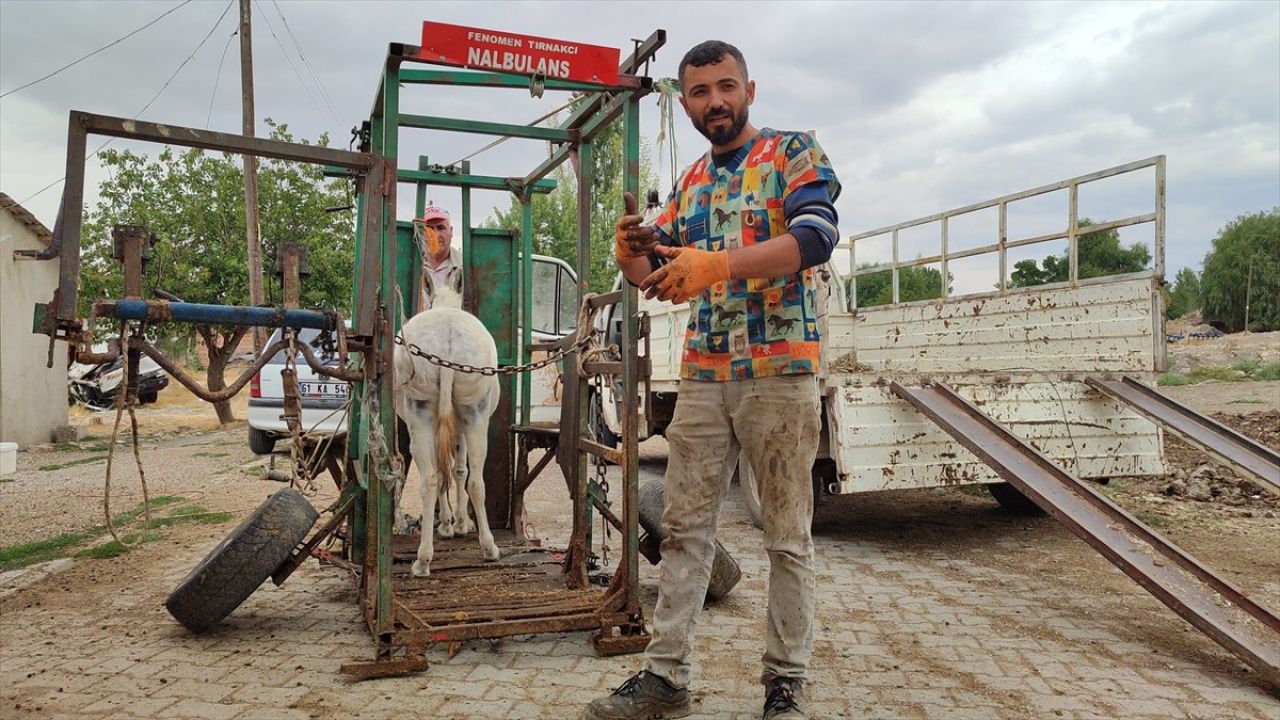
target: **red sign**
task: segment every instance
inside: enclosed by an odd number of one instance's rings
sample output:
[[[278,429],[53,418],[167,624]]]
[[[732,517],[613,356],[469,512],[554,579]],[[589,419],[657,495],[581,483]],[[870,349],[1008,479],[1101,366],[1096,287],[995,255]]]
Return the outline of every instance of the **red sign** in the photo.
[[[619,49],[518,34],[425,21],[423,26],[421,47],[416,57],[425,61],[449,65],[530,75],[541,74],[545,77],[610,85],[618,82]]]

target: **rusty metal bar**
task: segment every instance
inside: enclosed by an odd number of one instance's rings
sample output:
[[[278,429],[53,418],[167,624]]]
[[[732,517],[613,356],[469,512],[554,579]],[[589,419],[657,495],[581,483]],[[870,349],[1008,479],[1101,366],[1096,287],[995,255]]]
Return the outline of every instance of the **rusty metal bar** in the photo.
[[[403,113],[400,116],[400,127],[405,128],[431,129],[464,133],[482,134],[538,140],[556,143],[572,142],[578,134],[576,130],[567,130],[559,128],[466,120],[450,118]]]
[[[264,349],[263,353],[231,384],[219,391],[210,391],[198,383],[148,342],[140,338],[132,338],[129,344],[138,346],[141,351],[153,360],[175,379],[199,398],[212,403],[222,402],[235,396],[253,376],[263,368],[275,354],[287,348],[289,344],[283,339]],[[364,378],[362,371],[328,367],[322,364],[306,344],[297,346],[307,360],[309,366],[319,374],[353,383]]]
[[[403,676],[426,671],[430,666],[428,659],[421,655],[408,655],[403,657],[380,659],[368,662],[343,663],[340,667],[339,672],[357,682],[374,679]]]
[[[1280,619],[1084,483],[1079,481],[946,386],[939,384],[913,389],[893,381],[890,388],[994,469],[998,474],[1141,585],[1147,591],[1273,683],[1280,684]],[[1247,615],[1248,619],[1219,605],[1225,600]]]
[[[219,391],[210,391],[191,378],[158,350],[142,338],[131,339],[131,344],[139,344],[142,351],[159,365],[175,379],[199,398],[212,403],[222,402],[235,396],[253,376],[265,366],[274,355],[287,347],[287,343],[283,340],[277,341],[264,350],[261,356],[231,384]]]
[[[620,361],[589,361],[583,363],[583,368],[586,373],[590,375],[600,374],[613,375],[619,375],[623,373],[624,366],[624,362]],[[650,361],[648,357],[641,357],[637,359],[637,366],[638,372],[642,375],[648,375],[651,371]]]
[[[1089,377],[1084,380],[1088,385],[1124,403],[1154,422],[1164,426],[1180,438],[1206,452],[1221,462],[1256,478],[1261,486],[1273,493],[1280,494],[1280,453],[1178,403],[1155,390],[1126,375],[1119,381]]]
[[[598,294],[587,298],[588,308],[594,309],[622,302],[624,290],[617,290],[611,292]]]
[[[422,630],[397,631],[393,633],[392,640],[396,645],[423,646],[441,642],[451,642],[512,636],[595,629],[599,627],[600,621],[597,611],[589,611],[554,617],[487,622],[441,626]]]
[[[298,162],[345,167],[365,171],[371,167],[371,158],[369,154],[312,145],[306,145],[180,126],[163,124],[77,111],[72,111],[71,117],[72,123],[80,123],[88,133],[163,144],[183,146]]]
[[[607,460],[612,463],[620,465],[625,462],[622,452],[614,448],[609,447],[588,439],[585,437],[579,438],[579,447],[584,453],[588,453]]]
[[[369,337],[373,335],[379,300],[377,292],[383,251],[381,241],[385,206],[384,198],[396,188],[394,177],[394,163],[386,163],[381,156],[375,156],[373,165],[363,182],[362,195],[364,216],[360,226],[361,239],[353,324],[353,335]],[[390,221],[394,227],[394,216]]]
[[[401,83],[406,84],[423,84],[446,85],[456,87],[491,87],[529,90],[531,79],[528,75],[497,72],[430,70],[413,68],[401,70]],[[542,81],[544,89],[580,92],[620,91],[652,86],[652,78],[619,73],[618,83],[611,85],[563,80],[556,78],[546,78]]]
[[[355,495],[354,491],[345,491],[331,518],[307,540],[294,549],[290,557],[278,568],[274,571],[271,577],[273,583],[277,586],[282,585],[306,560],[314,549],[337,530],[350,514],[354,501]],[[357,487],[356,483],[350,483],[350,487]]]
[[[522,495],[530,487],[532,483],[551,461],[554,458],[555,452],[554,448],[548,448],[541,458],[536,462],[533,468],[529,470],[523,479],[523,483],[516,488],[516,495]]]
[[[620,75],[631,75],[637,73],[666,42],[665,30],[658,29],[642,43],[619,66]],[[607,95],[602,93],[596,93],[579,105],[560,127],[568,129],[580,128],[604,106]],[[565,161],[569,160],[575,148],[574,144],[567,144],[562,146],[524,177],[525,185],[544,177]],[[649,88],[642,88],[631,92],[647,94]],[[590,139],[589,135],[583,138]]]

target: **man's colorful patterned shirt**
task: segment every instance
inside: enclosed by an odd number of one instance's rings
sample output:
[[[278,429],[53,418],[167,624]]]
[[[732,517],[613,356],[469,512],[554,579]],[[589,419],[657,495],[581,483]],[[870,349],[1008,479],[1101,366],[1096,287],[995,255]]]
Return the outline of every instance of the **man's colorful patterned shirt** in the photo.
[[[814,138],[805,133],[780,131],[764,128],[722,167],[717,167],[709,152],[686,170],[654,225],[677,244],[713,251],[750,246],[788,232],[783,204],[790,195],[809,183],[826,183],[834,196],[840,187],[828,159]],[[795,273],[771,278],[732,280],[716,284],[691,301],[680,377],[695,380],[723,381],[819,372],[819,335],[816,311],[816,281],[813,268]]]

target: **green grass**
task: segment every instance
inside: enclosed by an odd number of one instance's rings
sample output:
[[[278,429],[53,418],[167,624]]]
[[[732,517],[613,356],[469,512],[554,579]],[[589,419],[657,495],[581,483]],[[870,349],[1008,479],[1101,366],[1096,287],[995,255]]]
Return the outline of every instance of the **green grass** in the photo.
[[[234,520],[232,513],[210,512],[200,506],[186,505],[172,508],[165,516],[152,518],[151,524],[140,533],[137,529],[121,536],[121,541],[112,540],[95,546],[76,550],[76,548],[92,542],[107,534],[105,525],[96,525],[87,530],[66,533],[49,539],[3,547],[0,547],[0,572],[64,557],[110,558],[123,554],[134,544],[153,541],[162,537],[162,533],[149,531],[184,524],[219,524]],[[126,528],[144,514],[144,505],[140,504],[113,517],[113,525],[118,528]],[[149,506],[153,510],[183,502],[185,498],[178,496],[160,496],[150,499]]]
[[[1275,381],[1280,380],[1280,360],[1261,365],[1250,374],[1252,379],[1256,381]]]
[[[221,452],[200,452],[192,454],[192,457],[201,458],[210,458],[225,457],[229,455],[229,453]]]
[[[1165,373],[1160,375],[1157,381],[1158,386],[1181,386],[1191,384],[1192,381],[1185,375],[1178,373]]]
[[[1229,401],[1228,404],[1264,404],[1267,402],[1264,400],[1250,399],[1245,399],[1234,399]]]
[[[86,445],[83,441],[76,443],[56,443],[53,448],[54,451],[63,452],[72,451],[103,452],[109,450],[109,444],[105,443],[95,443]]]
[[[64,557],[66,549],[82,544],[96,536],[91,530],[67,533],[45,540],[8,546],[0,548],[0,571],[12,570],[37,563]]]
[[[134,508],[112,517],[113,526],[121,526],[129,524],[143,514],[145,509],[144,504],[140,503]],[[148,504],[152,510],[161,507],[184,501],[185,498],[178,496],[158,496],[149,500]],[[105,527],[101,529],[105,532]]]
[[[1231,368],[1244,373],[1247,375],[1252,375],[1261,365],[1260,361],[1253,359],[1247,359],[1243,360],[1239,360],[1232,364]]]
[[[219,524],[231,520],[233,516],[229,513],[221,512],[210,512],[199,506],[185,506],[174,510],[167,517],[153,518],[149,528],[167,527],[182,524]]]
[[[1201,365],[1190,370],[1187,376],[1192,382],[1196,383],[1210,381],[1236,382],[1245,379],[1235,370],[1224,365]]]
[[[40,466],[37,470],[44,471],[52,471],[85,464],[93,463],[106,460],[107,455],[97,455],[70,461]]]
[[[1135,514],[1136,518],[1147,526],[1154,528],[1166,527],[1170,525],[1170,519],[1164,515],[1152,512],[1140,511]]]

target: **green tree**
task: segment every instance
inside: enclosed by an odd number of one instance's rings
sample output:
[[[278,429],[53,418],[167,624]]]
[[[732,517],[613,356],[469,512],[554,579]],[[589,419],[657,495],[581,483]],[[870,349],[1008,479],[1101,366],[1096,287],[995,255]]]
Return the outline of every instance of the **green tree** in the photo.
[[[1078,279],[1143,271],[1151,261],[1150,249],[1143,243],[1135,243],[1125,247],[1121,244],[1118,229],[1077,235]],[[1064,254],[1049,255],[1039,264],[1034,260],[1029,259],[1016,262],[1010,277],[1010,286],[1015,287],[1025,287],[1067,281],[1069,277],[1069,258]],[[1080,218],[1077,224],[1077,228],[1086,228],[1094,224],[1090,219]]]
[[[1176,275],[1173,284],[1165,289],[1166,319],[1174,319],[1200,309],[1200,296],[1201,292],[1199,276],[1189,268],[1182,268]]]
[[[928,267],[907,267],[899,269],[899,302],[939,298],[942,296],[942,276],[939,270]],[[884,271],[861,276],[857,280],[857,307],[867,307],[890,304],[892,300],[892,271]],[[861,264],[859,270],[875,267],[876,263]]]
[[[1242,216],[1227,224],[1213,241],[1211,250],[1206,254],[1200,279],[1203,311],[1207,318],[1222,322],[1232,332],[1245,329],[1246,302],[1248,306],[1248,329],[1258,331],[1280,330],[1280,206],[1268,211]]]
[[[589,285],[593,293],[611,290],[617,271],[613,255],[614,224],[623,211],[624,138],[622,120],[617,120],[595,138],[592,150],[592,175],[591,270]],[[576,264],[578,227],[577,185],[571,160],[556,168],[550,177],[556,180],[558,186],[551,193],[534,196],[532,200],[533,243],[534,253],[562,258],[572,266]],[[521,205],[513,200],[505,211],[495,208],[492,216],[484,222],[486,227],[516,229],[521,228]],[[640,174],[640,201],[643,205],[645,191],[658,186],[648,162],[647,144],[642,142]]]
[[[110,176],[99,187],[100,201],[85,220],[79,313],[86,317],[95,298],[117,298],[123,294],[121,265],[112,258],[111,227],[117,224],[143,225],[159,238],[144,278],[144,294],[160,289],[194,303],[245,305],[248,301],[242,161],[239,155],[207,153],[199,149],[177,152],[167,147],[154,159],[128,151],[107,150],[99,155]],[[268,302],[279,302],[280,287],[271,270],[276,248],[280,242],[296,242],[308,246],[311,275],[302,282],[301,305],[311,308],[346,308],[349,304],[353,270],[354,223],[350,213],[326,212],[326,208],[347,204],[349,197],[346,181],[325,181],[318,166],[260,159],[259,168],[259,202],[266,274],[264,289]],[[188,341],[197,333],[208,349],[207,384],[212,391],[225,388],[224,369],[248,328],[230,326],[177,324],[162,329],[169,337]],[[272,140],[295,141],[285,125],[267,121]],[[214,405],[220,422],[235,420],[228,401]],[[326,135],[318,143],[327,145]]]

